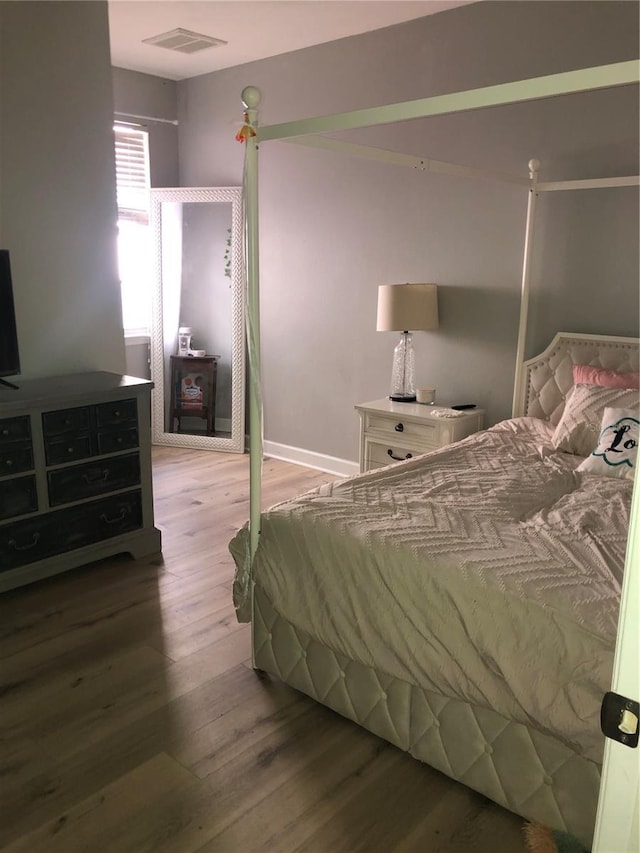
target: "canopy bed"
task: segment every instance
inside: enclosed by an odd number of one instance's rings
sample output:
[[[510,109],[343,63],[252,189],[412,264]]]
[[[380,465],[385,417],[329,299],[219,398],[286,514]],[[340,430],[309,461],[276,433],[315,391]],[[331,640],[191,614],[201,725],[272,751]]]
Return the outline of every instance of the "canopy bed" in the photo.
[[[637,375],[616,389],[592,383],[590,375],[574,373],[575,364],[603,368],[626,378],[639,371],[637,339],[560,333],[541,355],[524,362],[535,207],[538,192],[640,185],[638,176],[546,183],[538,181],[538,161],[530,161],[528,180],[347,143],[319,133],[637,83],[638,63],[626,62],[373,109],[259,128],[257,122],[258,90],[244,89],[245,125],[237,136],[246,142],[245,191],[249,373],[251,505],[249,523],[229,545],[237,565],[234,597],[239,618],[252,621],[254,663],[422,760],[521,815],[570,832],[587,845],[592,840],[603,746],[597,720],[602,695],[610,686],[633,476],[591,478],[581,466],[595,454],[604,410],[637,411]],[[522,184],[528,199],[512,418],[447,448],[319,488],[260,515],[260,472],[262,457],[259,322],[257,156],[259,143],[278,139],[419,168]]]

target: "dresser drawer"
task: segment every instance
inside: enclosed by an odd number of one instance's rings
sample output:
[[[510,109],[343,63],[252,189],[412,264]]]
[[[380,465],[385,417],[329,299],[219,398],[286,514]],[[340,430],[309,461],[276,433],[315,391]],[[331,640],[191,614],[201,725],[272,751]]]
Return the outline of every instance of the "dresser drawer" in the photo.
[[[82,508],[85,514],[84,518],[90,535],[90,541],[95,542],[110,538],[142,527],[142,498],[140,489],[85,504]]]
[[[89,537],[86,525],[82,523],[81,513],[65,510],[38,516],[31,519],[0,527],[0,571],[5,571],[50,557],[89,543]]]
[[[128,449],[137,448],[139,444],[139,440],[137,427],[132,427],[126,429],[103,431],[98,432],[97,442],[99,454],[106,454]]]
[[[141,491],[137,490],[67,509],[59,510],[40,516],[0,527],[0,571],[6,571],[76,549],[138,529],[142,526],[142,500]]]
[[[13,445],[0,446],[0,476],[15,474],[33,469],[33,455],[31,443],[18,442]]]
[[[0,420],[0,448],[3,448],[12,442],[31,439],[30,419],[28,415],[11,418],[7,418]]]
[[[90,426],[90,407],[75,408],[44,413],[42,416],[44,438],[62,435],[66,433],[76,433],[88,430]]]
[[[137,422],[137,404],[135,399],[128,399],[97,405],[96,408],[96,419],[98,427],[108,427]]]
[[[5,571],[46,557],[58,552],[56,548],[57,539],[61,539],[58,519],[53,515],[42,516],[8,525],[0,526],[0,571]],[[65,550],[61,546],[59,551]]]
[[[0,481],[0,519],[6,519],[37,511],[38,507],[37,496],[37,490],[35,476],[22,477]]]
[[[438,445],[438,435],[440,424],[428,421],[416,422],[404,419],[400,416],[386,416],[375,414],[367,414],[366,418],[365,431],[387,436],[393,441],[397,441],[401,437],[409,440],[416,439],[433,445],[434,447]]]
[[[138,453],[98,460],[84,464],[65,467],[48,473],[49,502],[51,506],[57,506],[140,484],[140,466]]]
[[[58,437],[53,439],[45,438],[45,453],[47,465],[53,465],[70,462],[89,457],[93,455],[91,437],[88,433]]]

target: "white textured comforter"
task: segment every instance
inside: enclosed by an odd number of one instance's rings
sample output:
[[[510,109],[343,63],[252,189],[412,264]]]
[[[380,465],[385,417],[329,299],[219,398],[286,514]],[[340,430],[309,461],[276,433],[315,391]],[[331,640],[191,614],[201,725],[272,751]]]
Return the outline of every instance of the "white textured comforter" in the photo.
[[[556,736],[583,756],[601,762],[603,739],[599,729],[599,704],[610,683],[632,487],[632,481],[574,473],[580,458],[554,451],[550,443],[551,427],[535,418],[522,418],[505,422],[440,451],[322,487],[265,512],[253,574],[281,615],[326,645],[362,663],[425,688],[483,706]],[[238,567],[233,593],[240,620],[249,616],[248,537],[244,528],[229,545]]]

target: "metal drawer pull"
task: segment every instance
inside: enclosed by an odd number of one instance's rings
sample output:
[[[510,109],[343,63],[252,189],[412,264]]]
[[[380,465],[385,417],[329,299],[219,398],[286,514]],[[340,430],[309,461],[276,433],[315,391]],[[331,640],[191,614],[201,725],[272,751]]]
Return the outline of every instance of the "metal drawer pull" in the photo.
[[[119,522],[125,519],[127,515],[127,511],[125,507],[122,507],[119,515],[115,518],[108,518],[106,514],[102,513],[100,516],[101,521],[107,524],[114,524]]]
[[[396,432],[402,432],[404,431],[404,427],[403,423],[399,422],[401,423],[396,424],[394,428]]]
[[[403,461],[412,458],[412,454],[411,453],[407,453],[405,457],[395,456],[393,453],[392,449],[390,447],[387,452],[388,454],[393,460],[398,461]]]
[[[40,536],[39,532],[35,532],[32,541],[26,545],[20,546],[17,544],[16,540],[12,539],[8,543],[10,547],[17,551],[26,551],[36,546],[39,541]]]
[[[82,479],[87,485],[95,483],[99,481],[106,482],[110,474],[109,469],[105,469],[104,471],[91,474],[86,473],[82,475]]]
[[[8,436],[9,434],[9,429],[5,428],[3,428],[2,433],[3,436]]]
[[[14,462],[10,459],[6,459],[5,462],[6,467],[12,467],[13,463]]]

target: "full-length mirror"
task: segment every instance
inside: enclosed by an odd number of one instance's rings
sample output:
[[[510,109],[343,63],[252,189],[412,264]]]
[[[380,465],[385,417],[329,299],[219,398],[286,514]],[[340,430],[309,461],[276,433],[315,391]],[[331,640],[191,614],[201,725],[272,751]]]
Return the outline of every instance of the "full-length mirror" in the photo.
[[[156,268],[151,345],[151,377],[154,383],[152,415],[153,443],[158,444],[236,452],[244,451],[245,350],[244,339],[244,294],[242,268],[241,188],[177,188],[152,190],[152,221],[155,245]]]

